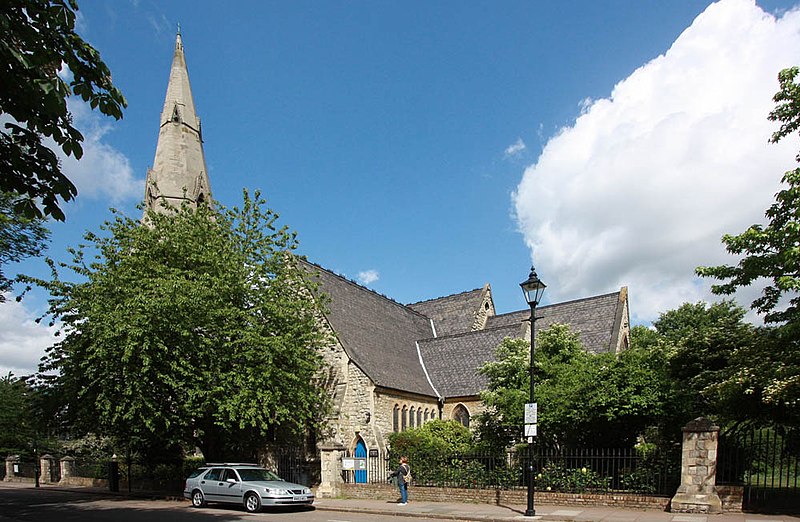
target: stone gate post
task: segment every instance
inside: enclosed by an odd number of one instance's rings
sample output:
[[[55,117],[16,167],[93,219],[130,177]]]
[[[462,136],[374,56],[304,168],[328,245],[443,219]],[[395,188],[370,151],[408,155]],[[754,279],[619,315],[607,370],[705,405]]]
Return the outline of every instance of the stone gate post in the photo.
[[[51,454],[45,454],[40,457],[40,479],[42,483],[51,483],[53,474],[52,472],[55,459]]]
[[[719,427],[714,425],[709,419],[700,417],[687,424],[683,429],[681,473],[681,483],[675,495],[671,501],[670,508],[671,512],[694,513],[722,513],[722,507],[721,500],[716,490],[716,470]]]
[[[4,481],[13,481],[15,476],[15,471],[14,464],[19,464],[20,460],[19,455],[9,455],[5,460],[5,466],[6,472],[5,476]]]
[[[65,484],[69,483],[71,477],[75,476],[75,458],[70,456],[65,456],[60,459],[60,477],[61,475],[60,483]]]
[[[332,442],[326,442],[319,445],[320,452],[321,468],[321,481],[317,491],[318,498],[334,498],[340,495],[343,482],[341,474],[341,460],[345,450],[344,446],[340,444]]]

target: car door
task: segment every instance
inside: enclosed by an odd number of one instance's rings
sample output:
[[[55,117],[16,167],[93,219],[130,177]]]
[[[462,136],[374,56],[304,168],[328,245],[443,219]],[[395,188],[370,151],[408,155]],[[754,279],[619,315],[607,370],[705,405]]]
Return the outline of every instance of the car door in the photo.
[[[203,492],[204,496],[207,501],[221,501],[219,493],[220,488],[219,485],[223,474],[224,468],[212,468],[202,476],[199,482],[199,487]]]
[[[242,493],[242,484],[233,468],[225,468],[222,473],[221,478],[217,486],[217,494],[220,501],[231,503],[239,503],[243,502]]]

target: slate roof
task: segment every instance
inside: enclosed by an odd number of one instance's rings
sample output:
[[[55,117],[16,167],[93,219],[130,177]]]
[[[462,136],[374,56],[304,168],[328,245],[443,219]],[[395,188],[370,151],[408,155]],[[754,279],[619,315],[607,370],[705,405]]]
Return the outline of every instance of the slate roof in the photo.
[[[413,310],[432,319],[435,327],[437,336],[446,336],[470,331],[474,323],[478,311],[483,299],[485,287],[466,292],[411,304],[407,305]]]
[[[470,331],[477,311],[482,303],[484,288],[405,306],[319,266],[303,261],[306,270],[317,274],[320,290],[330,296],[326,317],[348,356],[377,386],[435,397],[439,395],[445,398],[474,396],[486,387],[486,379],[476,372],[485,362],[494,360],[494,352],[505,337],[520,338],[525,330],[522,325],[530,319],[530,310],[525,310],[489,317],[484,330]],[[578,334],[585,348],[594,353],[613,351],[627,288],[618,292],[537,308],[537,330],[557,322],[569,324]],[[431,327],[431,318],[435,323],[437,338]],[[421,354],[425,367],[419,362]]]
[[[401,390],[436,397],[425,375],[416,350],[416,340],[433,337],[429,319],[398,303],[319,266],[304,262],[306,269],[319,275],[320,289],[330,297],[326,317],[350,359],[378,386]]]
[[[434,385],[439,393],[446,398],[476,395],[486,387],[486,379],[476,372],[486,362],[495,361],[494,352],[505,337],[518,338],[523,334],[522,324],[530,320],[530,309],[490,317],[484,330],[427,340],[419,343],[424,362]],[[536,308],[537,319],[536,330],[547,328],[554,323],[566,323],[575,331],[586,349],[594,353],[613,351],[619,317],[622,312],[621,291],[613,293]]]
[[[580,339],[585,349],[593,353],[612,352],[616,351],[616,338],[623,308],[623,298],[621,294],[627,290],[623,289],[618,292],[550,305],[537,307],[536,312],[537,317],[536,326],[537,330],[548,328],[552,323],[562,323],[569,324],[571,329],[579,334]],[[492,328],[510,324],[519,324],[530,319],[530,309],[488,318],[486,328]]]
[[[513,338],[520,337],[521,329],[519,323],[495,328],[482,330],[420,341],[420,350],[431,379],[440,395],[444,397],[459,397],[475,395],[486,388],[487,382],[485,377],[477,373],[477,369],[481,367],[485,362],[494,360],[494,352],[505,337]]]

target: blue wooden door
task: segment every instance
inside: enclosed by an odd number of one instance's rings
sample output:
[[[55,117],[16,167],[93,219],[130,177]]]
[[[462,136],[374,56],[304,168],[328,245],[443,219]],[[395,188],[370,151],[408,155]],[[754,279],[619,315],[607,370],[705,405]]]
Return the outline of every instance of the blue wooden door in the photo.
[[[356,459],[362,459],[365,463],[367,459],[367,451],[366,446],[363,440],[359,439],[356,446],[354,455]],[[362,469],[361,470],[357,464],[356,468],[357,468],[354,474],[356,483],[367,483],[367,472],[366,468]]]

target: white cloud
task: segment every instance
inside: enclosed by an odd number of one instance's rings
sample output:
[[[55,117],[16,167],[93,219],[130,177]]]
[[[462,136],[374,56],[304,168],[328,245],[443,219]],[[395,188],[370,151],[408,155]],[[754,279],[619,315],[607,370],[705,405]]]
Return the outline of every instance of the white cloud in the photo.
[[[36,371],[40,360],[46,349],[56,341],[54,334],[57,328],[35,323],[35,314],[25,306],[24,302],[18,303],[11,294],[6,294],[6,302],[0,304],[0,360],[0,376],[6,375],[10,372],[17,376],[30,375]]]
[[[518,138],[516,142],[506,148],[504,152],[504,155],[506,158],[520,155],[523,151],[527,148],[526,145],[521,138]]]
[[[78,190],[78,199],[85,197],[97,200],[108,200],[113,204],[142,198],[144,193],[144,180],[135,178],[129,159],[119,151],[104,141],[104,137],[112,130],[111,121],[106,121],[107,117],[95,111],[91,111],[88,105],[78,100],[69,100],[69,108],[74,117],[75,125],[84,135],[83,148],[83,155],[79,161],[72,157],[65,157],[60,149],[56,149],[61,160],[63,173],[74,183]]]
[[[800,11],[794,9],[777,19],[747,0],[725,0],[709,6],[677,39],[666,53],[654,59],[617,84],[609,98],[582,101],[579,118],[548,141],[536,163],[528,167],[514,195],[516,217],[538,271],[547,282],[551,301],[587,296],[630,286],[633,322],[648,321],[686,301],[717,300],[709,293],[710,281],[694,277],[695,266],[736,262],[725,252],[719,238],[725,233],[738,233],[754,222],[762,222],[785,170],[793,168],[796,145],[791,138],[778,145],[766,142],[777,125],[767,120],[780,69],[800,63]],[[755,293],[750,291],[739,302],[747,306]]]
[[[379,280],[380,276],[378,271],[373,269],[359,272],[357,277],[360,283],[364,285],[368,285],[375,282]]]

